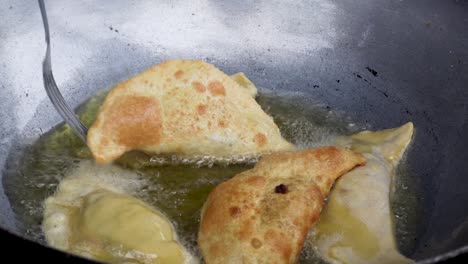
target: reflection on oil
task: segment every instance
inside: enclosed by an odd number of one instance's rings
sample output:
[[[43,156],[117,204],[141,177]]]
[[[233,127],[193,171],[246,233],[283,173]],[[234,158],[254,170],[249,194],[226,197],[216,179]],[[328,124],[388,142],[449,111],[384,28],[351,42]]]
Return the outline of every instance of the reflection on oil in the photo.
[[[119,166],[132,170],[146,178],[148,183],[139,190],[137,197],[163,211],[173,223],[183,245],[197,256],[196,237],[199,223],[200,209],[208,194],[217,184],[232,177],[238,173],[251,168],[253,164],[211,164],[211,166],[201,166],[196,164],[160,165],[154,166],[150,156],[140,153],[131,153],[116,161]],[[26,150],[17,167],[9,171],[5,179],[5,188],[21,226],[24,234],[40,242],[45,243],[40,227],[42,220],[42,204],[45,198],[54,193],[58,183],[69,169],[75,167],[81,160],[90,158],[89,151],[67,126],[60,125],[51,131],[45,134]],[[285,138],[301,148],[308,148],[332,144],[337,136],[352,134],[367,128],[354,122],[342,114],[332,111],[301,94],[281,93],[262,90],[257,99],[264,110],[273,117]],[[416,198],[410,174],[403,173],[397,177],[394,210],[396,214],[397,237],[401,246],[411,248],[414,242],[412,232],[418,221]],[[88,126],[93,122],[100,104],[105,97],[105,93],[100,93],[81,106],[78,112],[81,120]],[[311,245],[307,245],[301,255],[299,263],[320,263]]]

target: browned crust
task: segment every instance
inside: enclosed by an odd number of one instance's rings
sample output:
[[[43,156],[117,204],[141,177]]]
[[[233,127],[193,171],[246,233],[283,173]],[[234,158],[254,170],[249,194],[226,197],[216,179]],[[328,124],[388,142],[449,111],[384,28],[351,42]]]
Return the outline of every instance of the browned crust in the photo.
[[[233,178],[217,186],[210,194],[204,206],[200,228],[198,241],[205,260],[208,264],[215,263],[246,262],[269,263],[294,263],[299,255],[310,226],[318,220],[323,204],[323,200],[329,192],[331,185],[338,177],[355,167],[365,163],[364,157],[360,154],[344,149],[333,147],[325,147],[316,149],[293,152],[278,153],[264,157],[253,169],[237,175]],[[323,178],[321,182],[316,181],[317,177]],[[285,186],[274,189],[281,184]]]
[[[225,96],[226,94],[225,88],[224,87],[222,83],[218,81],[211,81],[208,85],[208,89],[210,93],[214,96]]]
[[[213,65],[202,61],[192,60],[169,60],[153,67],[115,86],[109,93],[100,109],[96,120],[91,127],[88,134],[87,143],[97,163],[110,163],[129,150],[139,150],[159,155],[161,151],[190,155],[210,155],[224,157],[231,155],[247,155],[265,153],[272,151],[293,149],[291,145],[284,140],[275,124],[270,119],[267,126],[256,126],[250,122],[246,122],[245,116],[240,109],[251,112],[261,121],[269,118],[246,90]],[[222,141],[217,140],[218,135],[226,137],[228,127],[238,141],[232,148],[221,146]],[[147,117],[153,116],[154,120],[145,119],[150,122],[146,127],[140,119],[127,124],[132,118],[141,116]],[[193,141],[199,140],[203,142],[198,150],[189,146],[193,145]],[[242,137],[242,129],[248,130],[249,137]],[[133,99],[142,98],[140,107]],[[124,97],[133,97],[125,102]],[[211,136],[207,134],[215,134],[216,138]],[[214,146],[208,143],[214,141]],[[131,135],[137,137],[132,140]],[[154,131],[149,132],[149,127]]]
[[[102,144],[98,147],[105,148],[108,146],[110,140],[122,146],[126,149],[134,149],[149,144],[158,144],[161,138],[162,130],[161,108],[159,102],[151,98],[140,96],[120,96],[113,101],[112,107],[109,107],[106,120],[103,121],[98,118],[97,122],[102,123],[103,135],[109,135],[110,139],[106,137],[102,139]],[[108,161],[102,158],[98,155],[95,155],[96,162],[104,163]],[[102,152],[98,149],[92,153],[100,153]]]

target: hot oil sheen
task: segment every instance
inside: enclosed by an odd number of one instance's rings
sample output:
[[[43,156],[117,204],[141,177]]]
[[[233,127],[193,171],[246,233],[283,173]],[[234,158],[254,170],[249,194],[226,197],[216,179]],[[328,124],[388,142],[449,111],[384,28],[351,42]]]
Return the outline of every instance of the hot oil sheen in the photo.
[[[196,245],[197,234],[200,220],[200,210],[210,191],[218,184],[254,166],[256,159],[227,160],[215,162],[209,159],[196,160],[182,159],[172,156],[151,156],[141,153],[134,152],[125,155],[115,164],[140,174],[147,184],[138,192],[137,197],[159,209],[172,221],[182,244],[195,255],[200,255]],[[83,160],[92,158],[86,146],[72,132],[68,126],[61,124],[37,139],[35,143],[25,149],[15,168],[8,169],[4,182],[5,190],[9,198],[16,216],[18,228],[25,236],[30,237],[41,243],[46,243],[41,231],[42,213],[42,204],[45,199],[54,193],[60,181],[68,172]],[[348,135],[370,128],[352,120],[344,114],[332,110],[327,106],[314,101],[304,94],[261,90],[257,100],[264,110],[273,117],[285,138],[300,148],[310,148],[334,144],[335,136]],[[417,185],[409,165],[403,161],[397,170],[395,182],[395,192],[391,198],[393,211],[395,215],[396,235],[400,250],[410,253],[414,245],[416,228],[420,214],[417,202]],[[88,127],[92,124],[107,93],[101,92],[86,102],[78,108],[79,117]],[[307,245],[302,252],[299,263],[324,263],[314,254],[313,246]]]

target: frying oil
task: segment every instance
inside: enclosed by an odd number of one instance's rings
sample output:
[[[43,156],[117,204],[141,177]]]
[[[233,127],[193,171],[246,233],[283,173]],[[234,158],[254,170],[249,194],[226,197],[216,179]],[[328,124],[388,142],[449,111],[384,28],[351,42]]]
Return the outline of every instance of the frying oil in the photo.
[[[134,171],[146,179],[147,184],[138,192],[137,197],[161,210],[173,223],[183,245],[195,255],[199,255],[196,242],[200,218],[200,210],[209,192],[218,184],[245,170],[252,168],[256,160],[248,159],[217,161],[206,159],[195,161],[169,156],[151,157],[142,153],[134,152],[125,155],[118,161],[117,165]],[[24,234],[40,242],[45,243],[40,227],[42,219],[42,203],[49,196],[53,194],[60,181],[69,170],[85,159],[92,159],[89,151],[84,144],[74,135],[67,125],[59,125],[41,137],[31,146],[26,149],[17,166],[8,170],[4,182],[5,189],[18,220],[19,227]],[[300,148],[310,148],[333,144],[335,136],[354,134],[367,128],[355,123],[344,115],[331,110],[326,106],[317,103],[302,94],[266,91],[262,90],[257,100],[264,110],[273,117],[285,138]],[[403,252],[410,252],[414,245],[415,231],[419,218],[414,182],[408,166],[404,165],[399,171],[395,186],[396,191],[392,198],[392,208],[395,214],[397,240]],[[89,127],[93,122],[106,93],[100,93],[81,106],[78,111],[81,120]],[[313,245],[306,243],[298,263],[324,263],[314,252]]]

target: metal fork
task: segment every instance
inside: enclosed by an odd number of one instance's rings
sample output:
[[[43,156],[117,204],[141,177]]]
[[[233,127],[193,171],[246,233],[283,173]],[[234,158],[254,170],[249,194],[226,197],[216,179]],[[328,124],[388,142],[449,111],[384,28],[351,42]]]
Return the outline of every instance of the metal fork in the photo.
[[[44,0],[39,0],[39,4],[42,16],[44,26],[45,34],[45,39],[47,44],[47,48],[45,57],[43,63],[43,75],[44,87],[47,93],[47,94],[55,108],[64,120],[71,128],[76,135],[82,140],[86,143],[86,137],[88,130],[85,125],[81,122],[73,111],[69,107],[65,101],[57,86],[52,73],[51,60],[51,53],[50,36],[47,16],[45,7]]]

